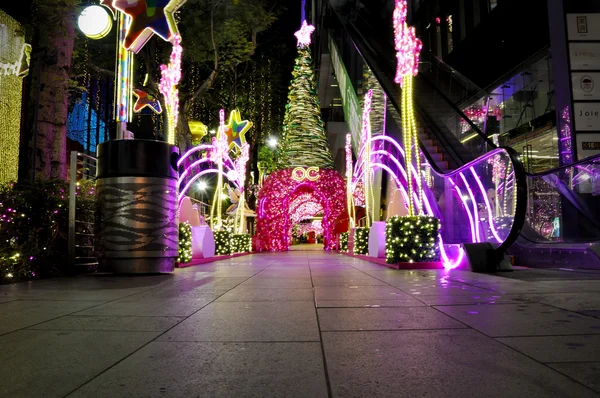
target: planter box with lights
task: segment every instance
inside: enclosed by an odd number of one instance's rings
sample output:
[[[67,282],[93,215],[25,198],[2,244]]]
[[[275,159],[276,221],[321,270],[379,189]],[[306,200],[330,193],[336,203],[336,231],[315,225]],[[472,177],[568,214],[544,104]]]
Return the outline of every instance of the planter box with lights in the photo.
[[[369,228],[365,227],[356,227],[354,233],[354,254],[360,255],[364,255],[368,254]]]
[[[348,241],[349,233],[347,232],[345,232],[340,234],[340,252],[348,252]]]
[[[216,249],[215,250],[216,255],[227,255],[231,254],[231,250],[232,236],[231,232],[224,230],[214,232],[215,242]]]
[[[252,247],[251,236],[248,234],[237,234],[233,236],[231,246],[231,253],[244,253],[252,251]]]
[[[431,263],[436,263],[440,261],[440,253],[438,239],[440,223],[438,218],[427,216],[408,216],[400,217],[396,216],[388,219],[386,229],[386,262],[389,264],[424,262]]]

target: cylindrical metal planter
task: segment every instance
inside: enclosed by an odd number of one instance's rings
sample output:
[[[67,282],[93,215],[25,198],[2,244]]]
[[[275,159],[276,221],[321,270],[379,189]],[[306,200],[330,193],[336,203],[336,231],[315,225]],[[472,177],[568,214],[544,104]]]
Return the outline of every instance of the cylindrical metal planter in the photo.
[[[97,192],[97,222],[98,236],[97,243],[101,264],[117,273],[159,273],[172,272],[178,253],[177,197],[177,172],[178,148],[165,142],[145,140],[113,140],[98,145]]]

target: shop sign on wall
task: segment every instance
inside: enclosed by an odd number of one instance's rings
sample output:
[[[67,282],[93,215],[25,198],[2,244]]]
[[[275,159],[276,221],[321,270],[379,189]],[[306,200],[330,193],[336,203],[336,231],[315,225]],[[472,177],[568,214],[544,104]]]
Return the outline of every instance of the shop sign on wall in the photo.
[[[600,70],[600,43],[584,43],[579,42],[575,43],[570,43],[569,47],[571,70]]]
[[[578,151],[577,149],[579,159],[583,159],[600,153],[600,133],[581,133],[576,136]]]
[[[567,14],[568,39],[576,41],[578,40],[587,41],[600,41],[600,13],[593,13],[591,14]]]
[[[600,131],[600,102],[584,102],[580,103],[574,103],[574,112],[575,126],[577,131]]]
[[[580,72],[571,73],[573,93],[573,100],[600,100],[600,73]]]

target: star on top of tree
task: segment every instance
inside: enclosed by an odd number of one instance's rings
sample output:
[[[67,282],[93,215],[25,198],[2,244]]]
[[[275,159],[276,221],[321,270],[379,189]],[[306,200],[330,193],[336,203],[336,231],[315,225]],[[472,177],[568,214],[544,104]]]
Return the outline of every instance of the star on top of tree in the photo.
[[[309,25],[304,19],[301,29],[295,33],[296,38],[297,36],[298,42],[298,47],[306,46],[310,45],[311,41],[311,36],[315,29],[315,27],[311,25]]]
[[[127,49],[133,51],[137,54],[154,33],[166,41],[170,41],[178,32],[177,26],[174,18],[174,14],[177,10],[187,0],[113,0],[113,6],[131,17],[131,23],[128,29],[123,46]]]

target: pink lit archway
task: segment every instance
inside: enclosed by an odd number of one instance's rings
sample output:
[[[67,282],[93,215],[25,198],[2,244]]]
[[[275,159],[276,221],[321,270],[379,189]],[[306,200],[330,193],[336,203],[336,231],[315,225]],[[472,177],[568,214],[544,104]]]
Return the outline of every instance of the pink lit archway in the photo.
[[[257,234],[260,240],[260,249],[268,251],[283,251],[288,250],[290,244],[292,224],[290,209],[290,204],[301,195],[306,195],[311,202],[317,203],[322,206],[323,212],[322,224],[325,250],[332,250],[336,248],[335,229],[336,220],[340,219],[346,211],[345,182],[340,174],[333,170],[319,170],[317,174],[304,179],[294,179],[292,175],[293,169],[275,171],[266,179],[258,195],[257,218]]]

